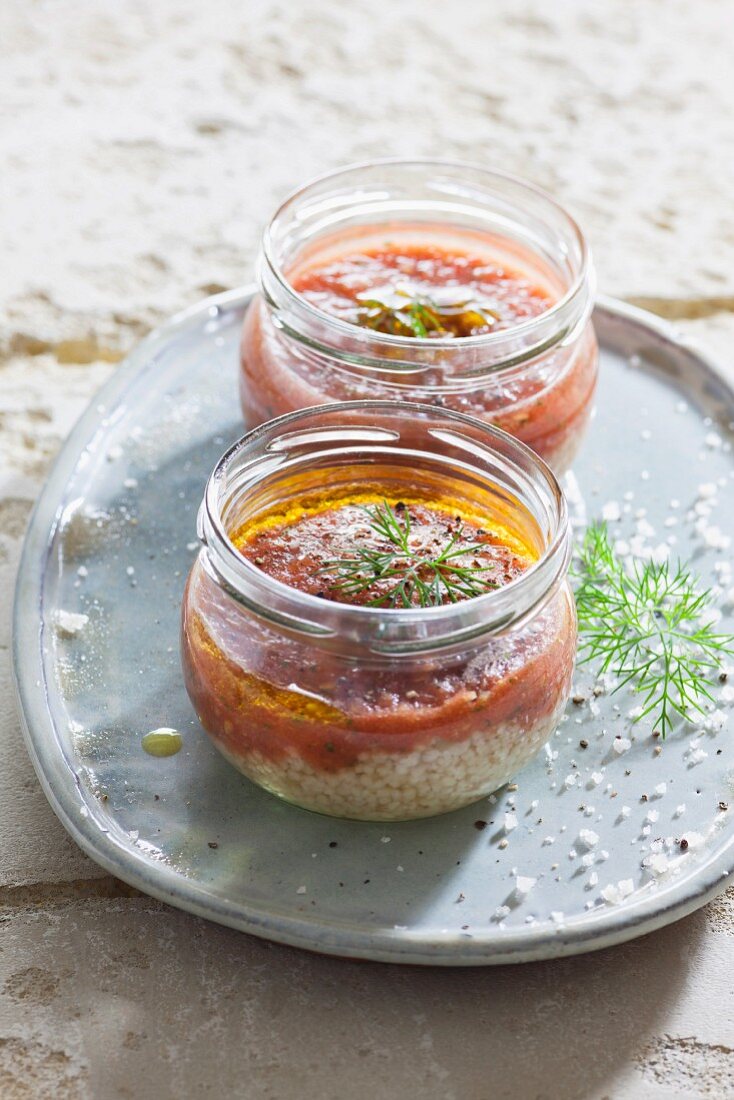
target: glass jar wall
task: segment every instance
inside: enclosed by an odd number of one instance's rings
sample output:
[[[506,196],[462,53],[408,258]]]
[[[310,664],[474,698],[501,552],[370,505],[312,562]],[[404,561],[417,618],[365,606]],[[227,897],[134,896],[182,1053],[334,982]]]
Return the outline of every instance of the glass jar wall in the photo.
[[[249,778],[284,799],[322,813],[361,819],[388,820],[415,818],[453,810],[480,798],[510,779],[540,749],[556,727],[569,696],[576,644],[575,611],[566,576],[571,551],[565,504],[553,474],[531,451],[505,434],[474,419],[424,405],[362,402],[325,406],[286,416],[249,433],[224,456],[210,479],[198,521],[202,547],[188,579],[183,607],[182,652],[187,689],[201,722],[221,752]],[[450,501],[463,514],[481,515],[487,528],[496,525],[530,548],[533,565],[507,585],[470,599],[435,606],[379,607],[333,602],[273,578],[237,549],[235,531],[276,528],[293,507],[327,492],[334,501],[365,487],[390,499]]]

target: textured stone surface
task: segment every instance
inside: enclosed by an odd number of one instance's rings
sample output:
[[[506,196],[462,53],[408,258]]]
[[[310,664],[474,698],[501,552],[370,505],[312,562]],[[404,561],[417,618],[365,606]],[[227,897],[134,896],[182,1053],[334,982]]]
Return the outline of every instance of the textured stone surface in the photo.
[[[39,1092],[51,1065],[84,1096],[235,1096],[330,1100],[417,1096],[429,1100],[605,1097],[636,1096],[659,1100],[679,1095],[721,1098],[734,1090],[734,1024],[731,1013],[720,1016],[731,995],[727,971],[732,940],[726,935],[711,933],[703,913],[645,940],[576,960],[472,972],[389,967],[328,959],[261,942],[189,917],[145,899],[47,903],[43,910],[6,912],[3,933],[6,975],[0,1011],[0,1084],[37,1075]]]
[[[276,201],[305,177],[353,159],[399,154],[459,156],[520,173],[549,188],[576,213],[593,241],[601,289],[653,308],[730,363],[734,326],[734,129],[731,124],[733,7],[714,1],[653,4],[512,2],[441,4],[438,0],[271,2],[156,0],[155,4],[8,0],[0,8],[0,491],[0,1094],[4,1099],[221,1096],[329,1098],[617,1098],[720,1097],[734,1093],[734,1019],[729,978],[734,942],[734,895],[728,894],[684,922],[642,941],[586,958],[478,973],[414,971],[318,958],[251,940],[142,899],[95,867],[67,838],[46,804],[24,752],[12,699],[8,653],[11,592],[23,527],[49,465],[77,415],[125,351],[160,318],[208,293],[249,280],[260,226]]]

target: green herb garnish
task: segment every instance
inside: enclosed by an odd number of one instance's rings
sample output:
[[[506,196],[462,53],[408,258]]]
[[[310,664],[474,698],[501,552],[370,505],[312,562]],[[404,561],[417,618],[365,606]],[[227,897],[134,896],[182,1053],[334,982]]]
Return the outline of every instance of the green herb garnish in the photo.
[[[436,554],[425,548],[416,549],[410,545],[411,523],[408,507],[397,505],[394,509],[386,500],[380,505],[364,507],[371,529],[388,545],[383,549],[359,547],[352,556],[326,561],[319,572],[334,574],[334,588],[341,595],[354,598],[369,592],[374,586],[388,581],[388,587],[367,601],[367,606],[408,607],[434,607],[478,596],[498,587],[498,583],[486,575],[492,566],[473,563],[463,565],[461,560],[485,549],[481,544],[459,546],[463,533],[462,522],[449,536],[443,547]]]
[[[573,571],[577,581],[576,600],[581,638],[579,652],[582,661],[598,660],[600,673],[610,672],[621,679],[615,691],[629,684],[643,697],[641,711],[635,721],[652,714],[655,728],[664,738],[672,727],[676,715],[690,721],[694,713],[703,713],[706,701],[714,701],[710,691],[712,674],[720,668],[723,657],[734,652],[734,636],[715,632],[705,615],[712,602],[710,590],[699,591],[697,579],[683,564],[636,563],[628,570],[612,548],[606,525],[594,523],[586,530]]]
[[[487,305],[464,293],[459,297],[453,297],[454,288],[438,288],[433,296],[416,293],[405,287],[390,287],[374,292],[375,296],[358,300],[359,307],[356,320],[358,325],[391,335],[423,338],[452,336],[464,337],[479,334],[493,327],[499,319],[499,314]]]

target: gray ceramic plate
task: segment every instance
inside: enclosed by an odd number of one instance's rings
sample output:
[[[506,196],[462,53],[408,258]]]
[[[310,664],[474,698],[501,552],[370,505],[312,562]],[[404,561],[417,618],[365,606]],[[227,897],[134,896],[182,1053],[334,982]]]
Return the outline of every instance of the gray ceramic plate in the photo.
[[[236,387],[236,347],[249,292],[235,292],[206,301],[154,332],[118,371],[74,429],[49,479],[30,524],[18,580],[15,616],[15,671],[28,748],[51,805],[78,844],[111,873],[166,902],[251,933],[323,952],[397,962],[469,965],[553,957],[605,946],[650,931],[693,910],[721,890],[734,863],[734,823],[723,806],[731,798],[732,752],[725,732],[679,730],[657,755],[649,726],[631,726],[629,696],[590,696],[591,677],[580,672],[577,687],[591,700],[571,708],[548,751],[517,777],[517,788],[443,818],[385,826],[331,820],[285,805],[250,784],[221,759],[200,729],[183,688],[178,657],[179,607],[185,576],[196,551],[195,517],[207,476],[221,452],[240,434]],[[603,359],[598,415],[576,471],[577,509],[599,516],[605,504],[620,505],[617,536],[662,539],[673,534],[708,582],[727,551],[701,550],[691,512],[704,482],[714,486],[719,537],[734,534],[734,469],[730,441],[734,394],[719,372],[667,327],[639,312],[608,301],[595,312]],[[185,745],[176,757],[153,759],[141,749],[141,736],[160,725],[178,728]],[[65,612],[88,616],[76,634],[64,632]],[[620,756],[612,748],[617,733],[633,742]],[[522,898],[516,891],[516,877],[536,880]],[[517,826],[506,832],[506,812],[514,813]]]

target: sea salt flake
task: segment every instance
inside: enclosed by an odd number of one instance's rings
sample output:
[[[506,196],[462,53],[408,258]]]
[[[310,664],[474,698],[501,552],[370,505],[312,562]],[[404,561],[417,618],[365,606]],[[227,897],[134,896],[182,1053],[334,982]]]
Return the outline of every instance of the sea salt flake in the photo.
[[[700,833],[696,831],[686,832],[686,839],[688,843],[687,852],[699,851],[704,846],[706,838]]]
[[[610,905],[618,904],[621,899],[620,891],[616,885],[612,884],[609,884],[600,890],[600,895],[605,902]]]
[[[64,636],[72,637],[76,635],[87,625],[89,618],[86,614],[67,611],[60,609],[55,612],[54,619],[57,632]]]
[[[654,796],[658,798],[662,797],[667,791],[667,786],[666,782],[661,782],[655,786],[654,791]]]
[[[515,881],[515,886],[514,895],[517,900],[523,900],[530,892],[538,880],[532,877],[517,875]]]
[[[616,737],[612,743],[612,748],[616,755],[621,755],[628,751],[631,747],[631,742],[629,738],[623,737]]]
[[[609,522],[615,522],[620,520],[621,516],[621,510],[617,501],[610,501],[603,506],[602,511],[602,520]]]
[[[504,829],[507,834],[516,828],[518,823],[516,814],[512,813],[505,813],[504,818]]]
[[[657,877],[661,876],[667,872],[669,868],[669,861],[667,856],[663,853],[657,853],[650,856],[646,861],[646,865],[651,872]]]
[[[587,789],[592,789],[597,786],[602,782],[604,777],[602,772],[592,772],[587,781]]]
[[[582,829],[579,833],[576,843],[577,848],[579,847],[584,850],[589,850],[593,848],[598,844],[599,840],[598,834],[591,830],[586,829]]]
[[[300,895],[306,894],[307,890],[306,886],[302,885],[297,888],[296,893]]]

